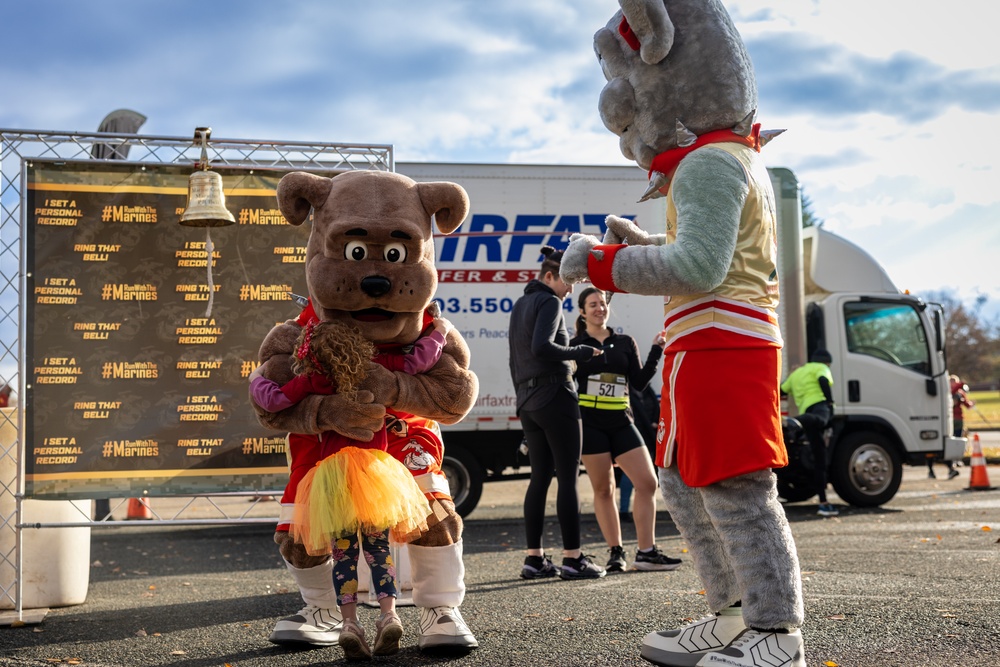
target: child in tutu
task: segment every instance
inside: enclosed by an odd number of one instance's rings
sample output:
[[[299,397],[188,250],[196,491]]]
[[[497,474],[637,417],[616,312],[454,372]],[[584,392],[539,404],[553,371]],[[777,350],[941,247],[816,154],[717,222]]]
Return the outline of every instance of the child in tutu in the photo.
[[[407,542],[426,529],[426,519],[431,510],[424,495],[405,466],[386,452],[387,438],[384,426],[369,443],[353,440],[331,431],[318,434],[290,434],[289,438],[320,448],[320,462],[298,481],[290,533],[312,555],[332,554],[334,562],[334,583],[344,622],[339,641],[349,659],[364,659],[372,655],[357,619],[357,561],[362,550],[372,573],[371,578],[381,609],[373,654],[386,655],[397,652],[403,628],[394,607],[397,594],[393,562],[389,550],[389,533],[398,542]],[[283,410],[314,394],[351,394],[365,377],[369,361],[410,374],[422,373],[438,362],[450,324],[446,319],[434,318],[434,331],[420,338],[410,353],[403,355],[382,354],[354,328],[335,322],[312,322],[305,327],[296,344],[292,367],[296,375],[292,380],[280,386],[255,372],[251,379],[251,392],[258,405],[272,412]]]

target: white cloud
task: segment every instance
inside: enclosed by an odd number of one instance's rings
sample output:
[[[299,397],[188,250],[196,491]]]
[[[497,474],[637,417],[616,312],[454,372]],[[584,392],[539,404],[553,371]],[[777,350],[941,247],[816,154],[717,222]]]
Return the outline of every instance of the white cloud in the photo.
[[[220,137],[394,144],[397,160],[625,164],[616,137],[602,127],[596,108],[603,79],[592,51],[592,36],[618,9],[613,0],[420,3],[336,3],[300,0],[288,7],[261,0],[246,0],[235,13],[225,4],[176,0],[170,3],[64,3],[65,11],[53,12],[47,2],[15,3],[4,14],[11,27],[0,42],[0,58],[19,65],[0,69],[0,127],[92,131],[108,111],[129,106],[149,116],[144,133],[187,137],[195,126],[209,124]],[[752,50],[761,86],[760,117],[766,127],[789,129],[764,150],[769,165],[793,168],[828,227],[871,251],[901,286],[933,288],[955,284],[1000,295],[989,259],[1000,255],[1000,203],[995,156],[1000,152],[996,121],[1000,107],[1000,51],[994,47],[995,5],[985,0],[962,0],[931,10],[909,0],[732,0],[725,3]],[[951,266],[968,263],[964,278],[953,280]]]

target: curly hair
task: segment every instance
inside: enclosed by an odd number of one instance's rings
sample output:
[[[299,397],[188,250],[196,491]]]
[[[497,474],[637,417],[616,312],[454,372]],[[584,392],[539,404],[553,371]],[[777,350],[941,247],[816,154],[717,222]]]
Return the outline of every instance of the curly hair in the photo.
[[[319,322],[305,326],[297,339],[291,369],[298,375],[320,373],[332,382],[338,393],[350,396],[367,375],[368,362],[373,358],[376,352],[375,347],[358,329],[338,322]]]

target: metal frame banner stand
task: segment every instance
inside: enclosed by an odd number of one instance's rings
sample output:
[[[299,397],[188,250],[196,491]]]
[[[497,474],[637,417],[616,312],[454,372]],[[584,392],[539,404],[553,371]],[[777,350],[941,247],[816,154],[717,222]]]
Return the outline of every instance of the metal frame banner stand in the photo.
[[[10,388],[10,402],[0,410],[0,626],[41,621],[48,607],[82,603],[89,580],[90,527],[276,522],[278,514],[261,516],[261,500],[282,492],[287,476],[284,434],[268,431],[256,423],[246,384],[257,363],[257,348],[273,326],[299,314],[291,295],[307,293],[303,266],[310,225],[287,226],[277,207],[274,190],[284,173],[300,170],[328,176],[352,169],[394,171],[392,146],[212,138],[210,128],[197,128],[194,139],[107,132],[75,133],[0,129],[0,385]],[[141,502],[148,512],[142,522],[113,519],[131,501]],[[192,173],[217,189],[196,193]],[[113,501],[95,517],[92,508],[97,499]],[[156,498],[171,498],[168,511],[157,507]],[[47,576],[35,579],[31,567],[45,567]],[[234,511],[233,497],[250,500]],[[205,205],[210,217],[191,210]]]

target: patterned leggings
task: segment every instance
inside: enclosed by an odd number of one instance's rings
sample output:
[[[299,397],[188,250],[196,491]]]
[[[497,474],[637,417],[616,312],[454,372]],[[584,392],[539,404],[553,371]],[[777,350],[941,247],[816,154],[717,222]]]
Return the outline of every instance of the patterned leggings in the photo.
[[[332,546],[332,557],[334,561],[333,578],[339,605],[356,603],[359,583],[357,569],[358,560],[362,546],[366,562],[371,570],[371,581],[379,600],[389,596],[397,597],[396,578],[396,571],[390,552],[388,537],[388,530],[380,533],[366,535],[359,541],[358,535],[342,537],[335,540]]]

